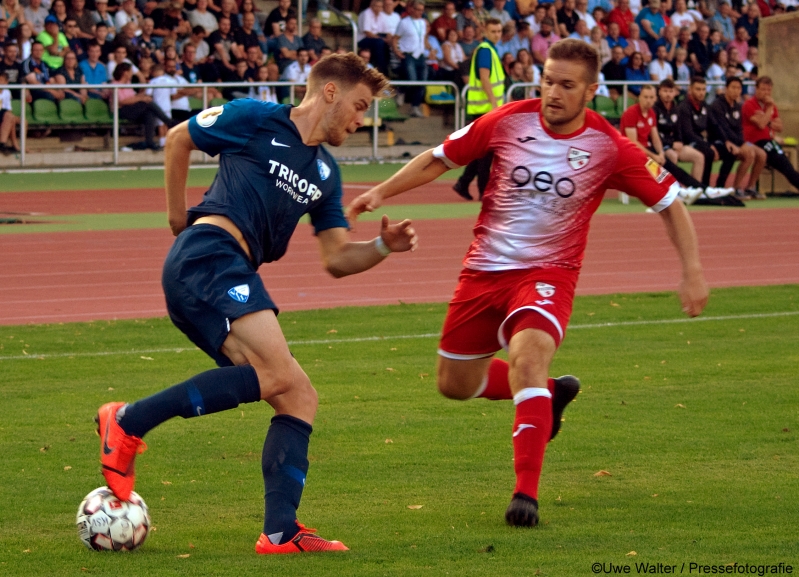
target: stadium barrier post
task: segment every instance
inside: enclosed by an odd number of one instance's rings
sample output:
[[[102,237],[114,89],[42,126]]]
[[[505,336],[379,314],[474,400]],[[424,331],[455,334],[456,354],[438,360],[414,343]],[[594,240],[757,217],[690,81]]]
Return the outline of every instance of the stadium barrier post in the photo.
[[[113,116],[113,163],[115,166],[119,164],[119,114],[118,103],[119,99],[118,94],[118,87],[113,85],[112,90]]]
[[[26,161],[27,122],[26,113],[26,106],[27,90],[23,84],[20,93],[20,145],[21,149],[20,156],[20,166],[24,168]]]
[[[374,105],[373,115],[372,130],[372,160],[377,160],[379,127],[378,128],[379,116],[379,107],[380,99],[378,98],[373,99]]]

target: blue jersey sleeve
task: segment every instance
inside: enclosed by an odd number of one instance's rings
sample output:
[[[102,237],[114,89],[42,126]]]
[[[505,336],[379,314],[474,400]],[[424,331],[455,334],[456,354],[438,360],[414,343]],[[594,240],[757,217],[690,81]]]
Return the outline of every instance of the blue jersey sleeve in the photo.
[[[484,68],[490,71],[492,67],[492,55],[490,50],[486,48],[479,48],[477,55],[476,67],[479,71],[480,68]]]
[[[342,199],[343,195],[340,172],[338,166],[334,163],[336,179],[336,184],[335,191],[329,195],[319,204],[313,207],[308,213],[311,219],[316,234],[325,230],[333,228],[350,228],[343,212]]]
[[[209,108],[189,120],[189,132],[193,142],[200,150],[212,156],[222,153],[233,153],[240,152],[257,130],[260,123],[259,118],[263,114],[264,102],[247,99],[237,99],[222,106]]]

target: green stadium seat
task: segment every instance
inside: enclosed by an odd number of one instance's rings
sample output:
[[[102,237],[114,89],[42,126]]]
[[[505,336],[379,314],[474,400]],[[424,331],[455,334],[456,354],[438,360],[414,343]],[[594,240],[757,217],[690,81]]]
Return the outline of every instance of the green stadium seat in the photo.
[[[61,120],[66,123],[74,125],[81,124],[85,124],[86,120],[84,114],[83,105],[77,100],[70,98],[64,98],[59,105],[59,115]]]
[[[214,98],[210,101],[209,106],[210,107],[222,106],[227,103],[228,103],[228,99],[219,97],[220,98]]]
[[[16,117],[20,117],[21,113],[21,101],[18,99],[14,100],[12,100],[11,105],[12,114],[16,116]]]
[[[202,110],[204,107],[202,98],[193,97],[189,97],[189,101],[190,109],[193,110]]]
[[[594,100],[590,100],[586,105],[586,109],[587,108],[591,110],[596,110],[596,106]]]
[[[594,99],[595,110],[600,114],[606,118],[613,119],[618,119],[621,115],[617,112],[616,103],[611,99],[605,96],[597,95]]]
[[[397,121],[401,122],[407,120],[409,117],[400,113],[397,106],[396,100],[392,98],[385,98],[379,100],[378,116],[385,121]]]
[[[87,122],[94,124],[113,124],[113,118],[111,114],[107,103],[103,100],[91,98],[87,100],[85,107],[85,118]]]
[[[55,102],[47,99],[38,99],[33,102],[33,117],[39,125],[40,124],[50,126],[61,125],[65,123],[58,117],[58,110]]]

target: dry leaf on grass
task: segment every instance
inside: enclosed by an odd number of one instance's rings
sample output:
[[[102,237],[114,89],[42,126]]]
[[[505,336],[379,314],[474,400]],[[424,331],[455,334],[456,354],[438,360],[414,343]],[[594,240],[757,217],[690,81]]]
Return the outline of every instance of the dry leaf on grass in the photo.
[[[609,472],[605,470],[601,470],[597,472],[592,475],[596,477],[608,476],[612,476],[613,475]]]
[[[422,508],[424,506],[422,505],[408,505],[407,508],[413,510],[417,510]]]
[[[389,438],[388,437],[385,441],[386,444],[393,444],[393,440]]]
[[[336,329],[332,329],[328,331],[327,330],[327,334],[336,334],[338,331]]]
[[[626,554],[627,557],[636,556],[637,556],[637,552],[635,551],[631,551]]]
[[[151,357],[145,356],[141,356],[139,357],[143,360],[147,360],[150,361],[155,360]]]
[[[393,372],[396,370],[393,368],[389,367],[384,370],[391,372]]]
[[[172,482],[168,481],[162,481],[162,484],[165,485],[172,485]]]
[[[675,405],[675,408],[680,408],[685,409],[686,407],[686,406],[680,403],[679,403]]]
[[[183,559],[191,557],[190,556],[190,554],[181,554],[176,556],[178,557],[177,558]]]
[[[70,466],[65,466],[64,469],[64,471],[68,471],[72,469],[72,467]]]

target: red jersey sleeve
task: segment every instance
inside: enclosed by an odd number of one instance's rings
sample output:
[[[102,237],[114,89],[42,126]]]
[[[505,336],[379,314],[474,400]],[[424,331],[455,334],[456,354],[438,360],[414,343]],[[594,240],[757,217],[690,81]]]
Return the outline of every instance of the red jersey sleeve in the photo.
[[[649,158],[633,143],[626,139],[619,138],[617,142],[618,152],[616,167],[605,183],[607,188],[617,189],[637,198],[657,212],[661,211],[671,205],[678,195],[679,185],[674,177],[667,171],[653,160]]]
[[[450,168],[456,168],[467,164],[472,161],[483,157],[491,148],[491,141],[495,125],[504,117],[518,111],[529,111],[537,109],[537,101],[527,100],[514,103],[507,104],[482,116],[470,124],[448,136],[444,143],[435,148],[433,153],[434,157],[439,158]]]

